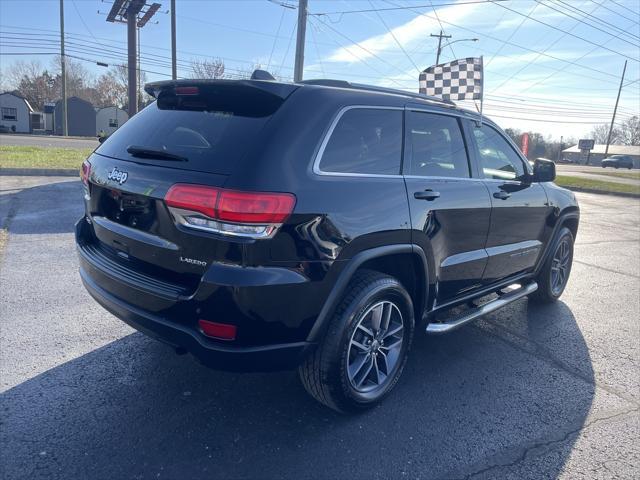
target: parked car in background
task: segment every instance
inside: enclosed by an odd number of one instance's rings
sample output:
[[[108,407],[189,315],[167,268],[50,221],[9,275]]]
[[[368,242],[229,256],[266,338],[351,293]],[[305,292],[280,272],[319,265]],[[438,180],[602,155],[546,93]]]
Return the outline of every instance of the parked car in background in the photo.
[[[633,161],[631,157],[626,155],[613,155],[602,160],[601,164],[602,168],[612,167],[616,169],[620,168],[624,168],[633,169]]]
[[[86,289],[105,308],[130,325],[217,369],[248,371],[297,368],[304,387],[318,401],[340,412],[370,408],[392,390],[403,370],[415,333],[444,334],[530,294],[533,300],[552,303],[561,296],[569,277],[580,212],[573,193],[554,184],[555,163],[538,159],[531,165],[511,140],[493,121],[436,98],[333,80],[281,83],[262,72],[259,80],[183,80],[149,83],[144,89],[157,99],[107,138],[82,165],[85,212],[75,227],[81,276]]]

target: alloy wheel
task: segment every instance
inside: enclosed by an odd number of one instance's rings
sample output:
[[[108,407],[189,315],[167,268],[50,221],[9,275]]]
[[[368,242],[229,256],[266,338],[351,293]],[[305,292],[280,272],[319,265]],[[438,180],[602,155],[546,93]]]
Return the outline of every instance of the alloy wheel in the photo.
[[[392,379],[401,360],[401,355],[404,332],[404,324],[402,315],[399,308],[392,301],[380,301],[369,308],[361,315],[349,342],[347,361],[347,374],[352,387],[360,393],[369,393],[382,388]]]
[[[571,249],[568,238],[564,238],[557,247],[552,261],[551,270],[551,290],[554,295],[559,295],[562,291],[568,279],[570,265]]]

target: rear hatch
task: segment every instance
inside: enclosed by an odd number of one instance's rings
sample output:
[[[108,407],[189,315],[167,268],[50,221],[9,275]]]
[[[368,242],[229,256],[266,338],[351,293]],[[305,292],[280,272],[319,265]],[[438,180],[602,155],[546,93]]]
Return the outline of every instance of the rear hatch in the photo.
[[[132,118],[105,141],[84,164],[87,211],[87,227],[92,233],[84,236],[80,246],[82,254],[91,256],[92,263],[104,265],[102,269],[122,273],[132,283],[141,282],[144,288],[165,292],[176,297],[187,296],[194,292],[203,273],[212,262],[242,263],[244,246],[254,240],[217,234],[180,224],[164,200],[174,184],[196,184],[211,187],[223,187],[229,175],[247,167],[259,152],[264,128],[287,97],[297,88],[293,85],[256,81],[177,81],[149,84],[146,88],[157,100]]]

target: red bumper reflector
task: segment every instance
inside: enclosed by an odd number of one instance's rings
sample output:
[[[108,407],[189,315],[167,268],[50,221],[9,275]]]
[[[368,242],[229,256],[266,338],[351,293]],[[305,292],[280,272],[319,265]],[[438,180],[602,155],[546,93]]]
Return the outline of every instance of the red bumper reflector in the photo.
[[[237,327],[234,325],[224,324],[200,319],[199,324],[200,328],[205,335],[214,338],[224,340],[234,340],[236,336]]]

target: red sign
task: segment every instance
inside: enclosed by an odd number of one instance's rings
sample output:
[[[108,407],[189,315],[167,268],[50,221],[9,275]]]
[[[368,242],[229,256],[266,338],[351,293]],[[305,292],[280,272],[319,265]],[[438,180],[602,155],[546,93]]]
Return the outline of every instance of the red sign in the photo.
[[[526,157],[528,157],[529,149],[529,134],[526,132],[522,134],[521,139],[521,149],[523,153]]]

